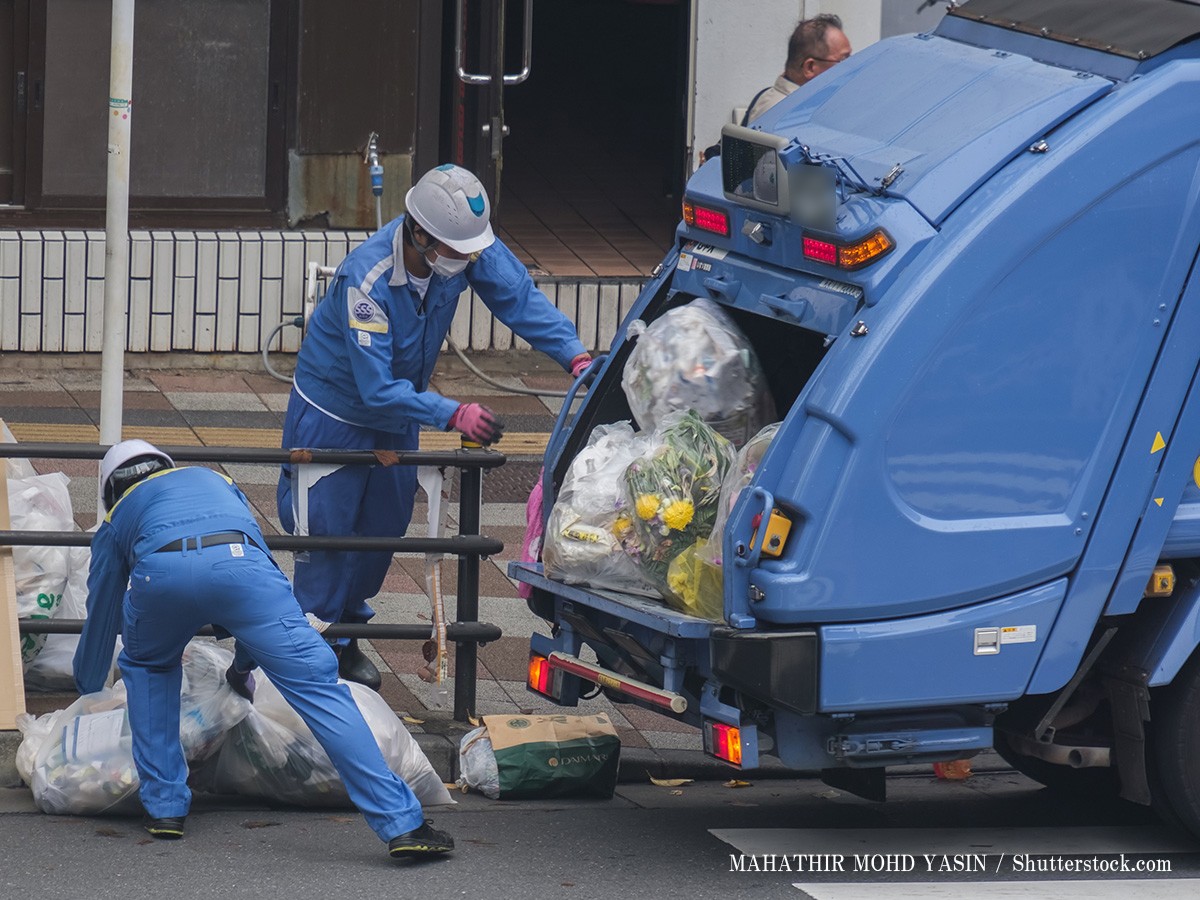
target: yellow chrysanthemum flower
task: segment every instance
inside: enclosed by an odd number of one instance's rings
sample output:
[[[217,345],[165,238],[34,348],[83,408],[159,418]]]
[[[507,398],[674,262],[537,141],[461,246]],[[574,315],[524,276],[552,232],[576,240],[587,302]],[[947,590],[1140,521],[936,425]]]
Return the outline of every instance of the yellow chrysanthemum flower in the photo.
[[[671,503],[664,512],[663,518],[666,525],[673,530],[683,530],[691,521],[694,514],[694,509],[691,501],[678,500]]]
[[[644,520],[648,520],[654,517],[658,512],[660,505],[660,500],[657,495],[649,494],[643,494],[638,497],[636,504],[636,511],[638,516]]]

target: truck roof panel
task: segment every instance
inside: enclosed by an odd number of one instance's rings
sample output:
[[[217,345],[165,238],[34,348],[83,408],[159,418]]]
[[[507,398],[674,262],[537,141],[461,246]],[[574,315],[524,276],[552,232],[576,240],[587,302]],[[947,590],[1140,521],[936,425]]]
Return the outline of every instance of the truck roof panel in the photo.
[[[1065,119],[1113,88],[1113,82],[1029,59],[930,36],[908,36],[881,41],[835,67],[759,117],[753,126],[806,144],[816,156],[844,159],[868,188],[876,188],[898,167],[887,193],[906,199],[929,223],[938,224],[993,173]]]
[[[1195,0],[971,0],[947,13],[949,17],[968,19],[1056,41],[1085,47],[1138,60],[1148,59],[1200,34],[1200,4]]]

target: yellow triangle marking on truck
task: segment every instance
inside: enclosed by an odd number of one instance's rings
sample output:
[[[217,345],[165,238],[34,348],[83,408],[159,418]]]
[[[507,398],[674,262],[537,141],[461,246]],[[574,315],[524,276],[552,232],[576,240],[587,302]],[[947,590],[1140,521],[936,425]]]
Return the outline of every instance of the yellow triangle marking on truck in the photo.
[[[1155,498],[1154,501],[1159,507],[1162,507],[1165,498]]]
[[[1156,453],[1163,449],[1166,445],[1161,432],[1156,432],[1156,436],[1153,443],[1151,451],[1152,454]]]

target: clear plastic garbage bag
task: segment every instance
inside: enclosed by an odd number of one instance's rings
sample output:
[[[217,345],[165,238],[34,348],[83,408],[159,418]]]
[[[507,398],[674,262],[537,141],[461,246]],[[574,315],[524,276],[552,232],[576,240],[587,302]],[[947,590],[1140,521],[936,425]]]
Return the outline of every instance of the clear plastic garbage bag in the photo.
[[[739,451],[736,459],[722,483],[718,508],[709,540],[698,547],[695,554],[698,561],[715,570],[715,580],[706,574],[699,582],[702,595],[714,584],[720,585],[723,577],[723,542],[728,518],[741,493],[752,481],[759,465],[780,427],[780,423],[773,423],[763,428]],[[709,598],[702,598],[702,602],[710,605]]]
[[[32,618],[50,618],[55,614],[61,602],[68,578],[69,566],[69,548],[58,546],[17,546],[12,549],[18,616]],[[68,489],[69,479],[60,472],[7,480],[12,531],[71,531],[75,529]],[[46,634],[26,634],[21,637],[21,654],[23,663],[30,663],[44,647]]]
[[[40,652],[24,667],[24,682],[27,690],[49,692],[74,690],[73,659],[81,637],[75,634],[45,634],[45,642]],[[68,579],[62,594],[62,601],[51,618],[86,619],[87,580],[91,555],[90,547],[69,547],[68,552]],[[113,661],[117,651],[114,647]]]
[[[711,608],[701,610],[697,602],[699,587],[693,580],[699,573],[690,563],[698,542],[706,541],[712,533],[718,507],[720,487],[736,455],[731,444],[699,418],[694,411],[670,413],[651,437],[649,452],[631,462],[626,471],[625,481],[635,540],[627,542],[625,547],[671,607],[689,614],[715,618]],[[672,568],[679,557],[684,558]]]
[[[139,781],[132,754],[132,741],[127,712],[127,696],[124,681],[119,681],[111,688],[83,696],[65,709],[37,717],[22,715],[16,723],[24,736],[18,752],[18,771],[33,791],[35,802],[43,812],[65,814],[136,813],[140,808],[136,797]],[[232,660],[232,653],[211,641],[193,640],[186,646],[182,658],[180,740],[189,761],[201,761],[216,752],[227,734],[251,709],[250,703],[236,694],[225,682],[224,672]]]
[[[457,783],[461,786],[478,790],[491,800],[499,799],[500,793],[498,766],[486,725],[481,726],[464,735],[460,743],[459,756],[460,775]]]
[[[24,735],[20,756],[23,769],[31,758],[28,779],[37,807],[45,813],[78,815],[133,814],[141,808],[137,796],[139,781],[131,750],[132,743],[123,685],[79,697],[66,709],[37,718],[23,716],[18,724]]]
[[[247,795],[282,805],[352,807],[344,785],[332,762],[299,715],[288,704],[260,668],[253,672],[256,684],[254,704],[248,715],[229,733],[218,756],[193,777],[193,786],[201,790]],[[347,683],[390,768],[407,783],[423,806],[451,804],[455,802],[422,751],[389,706],[376,692],[359,684]]]
[[[650,450],[650,435],[635,434],[628,420],[609,425],[601,425],[594,429],[585,448],[572,461],[547,524],[542,555],[547,577],[570,584],[580,584],[655,597],[660,595],[623,548],[623,541],[631,540],[632,512],[628,504],[624,473],[629,464]]]
[[[634,418],[642,429],[650,432],[660,426],[668,413],[691,409],[738,448],[775,416],[773,401],[767,389],[761,365],[749,341],[726,312],[718,304],[703,297],[682,306],[668,311],[648,325],[638,319],[629,325],[628,335],[637,340],[622,373],[622,386]]]
[[[183,676],[181,692],[180,740],[189,763],[209,759],[220,750],[229,731],[245,718],[252,709],[251,703],[232,690],[225,678],[225,672],[232,663],[233,653],[212,641],[193,640],[185,647],[182,658]]]

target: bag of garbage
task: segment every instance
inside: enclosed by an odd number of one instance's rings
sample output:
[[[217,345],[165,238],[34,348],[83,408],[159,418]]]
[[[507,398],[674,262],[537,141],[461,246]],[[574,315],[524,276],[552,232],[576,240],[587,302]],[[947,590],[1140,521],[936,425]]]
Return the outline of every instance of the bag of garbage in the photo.
[[[658,429],[670,412],[691,409],[738,448],[767,423],[775,418],[773,401],[766,387],[761,366],[752,346],[725,310],[708,298],[701,298],[668,311],[648,325],[637,319],[628,328],[629,337],[638,339],[622,373],[622,386],[635,420],[644,431]]]
[[[651,437],[649,452],[631,463],[626,470],[625,480],[634,538],[624,547],[670,606],[682,612],[700,614],[696,601],[697,586],[690,582],[693,570],[682,562],[672,570],[672,563],[686,551],[695,552],[695,545],[710,538],[717,512],[721,484],[735,457],[731,444],[690,411],[670,413]]]
[[[35,658],[24,667],[24,682],[27,690],[49,692],[74,690],[73,662],[80,636],[73,634],[51,634],[45,636],[45,643]],[[68,576],[61,601],[51,618],[86,619],[87,580],[91,555],[90,547],[68,547]],[[114,647],[114,662],[117,651]]]
[[[700,570],[691,574],[695,576],[688,584],[695,584],[698,592],[697,605],[710,610],[723,604],[723,541],[728,518],[743,489],[750,484],[762,459],[779,429],[781,423],[773,423],[763,428],[738,451],[737,457],[722,483],[717,511],[709,539],[696,547],[695,558],[697,564],[704,566],[712,571]],[[718,595],[711,596],[714,589]]]
[[[650,435],[635,434],[629,421],[595,427],[586,446],[572,461],[548,521],[542,555],[547,577],[570,584],[582,584],[658,598],[659,592],[646,579],[632,557],[624,551],[623,542],[631,540],[632,513],[626,494],[624,473],[629,464],[650,450]]]
[[[344,785],[332,762],[297,712],[291,708],[260,668],[253,673],[256,685],[253,706],[246,717],[231,730],[213,764],[195,773],[192,783],[198,789],[256,797],[274,803],[303,806],[352,807]],[[393,711],[377,693],[362,685],[346,682],[389,767],[408,784],[423,806],[453,804],[453,800],[423,753]]]
[[[230,731],[250,713],[253,705],[230,688],[224,674],[233,661],[233,653],[210,640],[194,639],[185,647],[182,657],[183,676],[181,692],[180,739],[188,762],[198,762],[209,758],[218,752]]]
[[[42,812],[53,814],[93,815],[109,813],[132,814],[140,809],[137,793],[139,781],[131,750],[132,743],[123,684],[82,696],[65,709],[34,720],[23,719],[23,741],[19,756],[33,760],[27,782],[32,790],[35,803]]]
[[[68,548],[51,546],[17,546],[12,549],[18,616],[30,618],[51,618],[60,604],[68,578],[69,564]],[[70,531],[75,529],[68,489],[69,479],[60,472],[7,480],[12,530],[21,531]],[[21,639],[22,662],[27,664],[37,656],[46,642],[46,635],[25,634]]]
[[[491,799],[533,799],[572,796],[611,797],[615,788],[619,765],[620,739],[607,715],[574,716],[555,715],[484,715],[482,726],[464,735],[460,745],[460,786],[477,789]]]
[[[139,780],[132,755],[132,739],[128,720],[126,686],[121,680],[112,687],[81,697],[65,709],[37,717],[22,715],[17,723],[23,737],[17,756],[18,772],[33,791],[35,802],[43,812],[65,814],[137,813]],[[216,752],[228,731],[250,712],[250,703],[233,692],[225,682],[224,672],[232,660],[232,653],[211,641],[192,640],[184,650],[181,697],[180,740],[189,761],[202,760]]]
[[[460,743],[459,754],[459,765],[460,775],[456,783],[461,787],[472,788],[479,791],[491,800],[499,799],[499,776],[495,755],[486,726],[481,725],[463,736]]]

